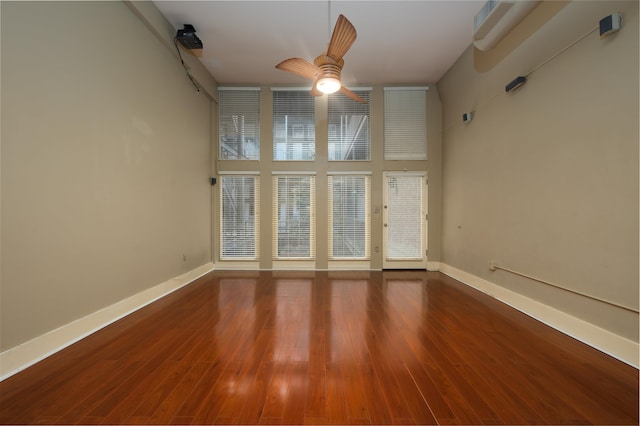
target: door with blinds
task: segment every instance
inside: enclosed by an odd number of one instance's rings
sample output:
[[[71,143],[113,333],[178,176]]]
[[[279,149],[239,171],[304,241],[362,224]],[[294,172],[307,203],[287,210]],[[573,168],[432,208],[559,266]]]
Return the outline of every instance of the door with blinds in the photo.
[[[384,180],[383,191],[384,202],[383,207],[383,269],[426,269],[427,263],[427,189],[426,174],[421,172],[386,172],[382,175]]]

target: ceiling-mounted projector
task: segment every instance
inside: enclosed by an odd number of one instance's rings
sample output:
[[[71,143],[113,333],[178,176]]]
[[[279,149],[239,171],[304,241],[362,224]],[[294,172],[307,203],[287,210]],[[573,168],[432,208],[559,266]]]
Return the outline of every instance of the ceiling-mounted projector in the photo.
[[[177,31],[176,38],[181,44],[184,48],[192,50],[197,49],[202,49],[203,47],[202,41],[197,37],[195,33],[196,31],[193,25],[188,24],[184,24],[184,28]]]

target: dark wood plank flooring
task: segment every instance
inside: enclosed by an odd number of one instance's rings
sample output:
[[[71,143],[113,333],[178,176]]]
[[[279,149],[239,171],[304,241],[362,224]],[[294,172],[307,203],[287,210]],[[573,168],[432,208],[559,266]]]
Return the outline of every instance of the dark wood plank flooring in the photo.
[[[214,272],[115,323],[0,383],[0,421],[8,424],[638,424],[638,370],[562,334],[493,299],[439,273],[418,271],[388,272]]]

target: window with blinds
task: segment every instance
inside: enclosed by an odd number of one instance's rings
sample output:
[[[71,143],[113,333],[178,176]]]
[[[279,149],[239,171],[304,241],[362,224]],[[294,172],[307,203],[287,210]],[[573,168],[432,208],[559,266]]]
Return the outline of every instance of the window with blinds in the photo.
[[[384,93],[384,160],[427,160],[426,106],[426,88],[397,88],[385,88]]]
[[[221,199],[220,208],[220,260],[257,260],[259,243],[259,181],[258,176],[236,175],[221,175],[220,180]]]
[[[370,92],[367,90],[353,91],[368,103],[363,104],[353,100],[340,93],[330,94],[328,98],[328,159],[331,161],[370,160],[370,129],[369,98]]]
[[[274,245],[273,250],[274,260],[291,259],[302,259],[311,260],[315,258],[315,176],[307,175],[273,175],[273,198],[274,202],[273,221]]]
[[[311,161],[315,160],[315,121],[314,98],[307,90],[273,90],[273,160]]]
[[[329,223],[329,260],[355,259],[360,260],[368,260],[370,256],[370,217],[369,213],[370,195],[370,181],[369,176],[355,175],[328,175]]]
[[[229,160],[259,160],[260,144],[260,138],[259,89],[249,89],[235,90],[219,89],[219,158]]]

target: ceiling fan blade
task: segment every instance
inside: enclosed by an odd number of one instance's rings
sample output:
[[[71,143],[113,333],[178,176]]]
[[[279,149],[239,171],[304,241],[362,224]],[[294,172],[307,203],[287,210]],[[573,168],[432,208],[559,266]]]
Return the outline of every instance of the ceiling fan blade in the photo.
[[[338,19],[335,26],[327,51],[327,55],[337,61],[339,61],[346,53],[353,44],[357,35],[355,28],[348,19],[341,14]]]
[[[341,85],[340,92],[352,99],[356,101],[361,103],[366,104],[367,102],[359,96],[345,87]]]
[[[276,65],[276,68],[285,71],[293,73],[309,79],[316,80],[322,72],[321,68],[301,58],[289,58]]]

